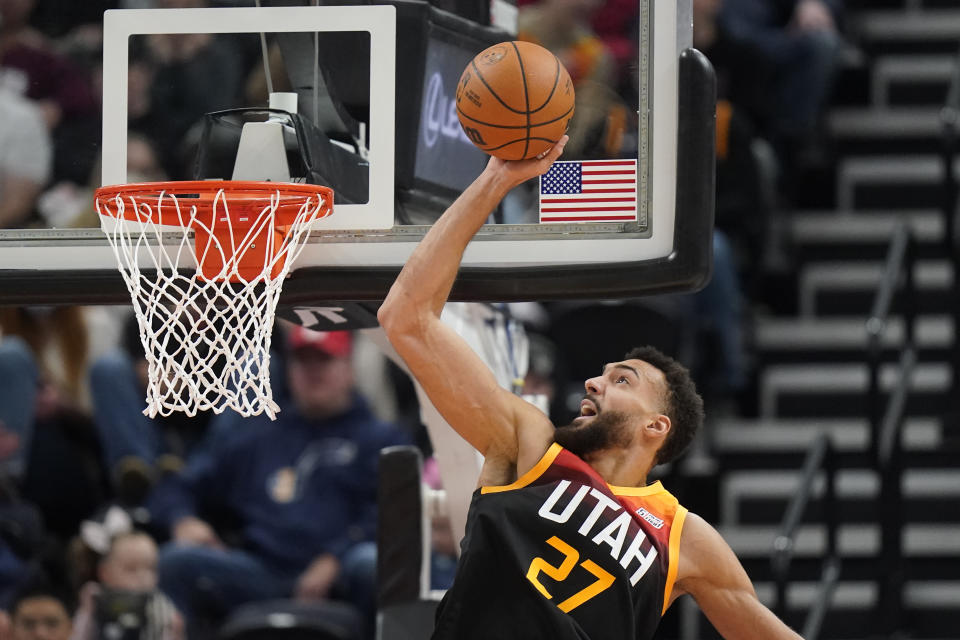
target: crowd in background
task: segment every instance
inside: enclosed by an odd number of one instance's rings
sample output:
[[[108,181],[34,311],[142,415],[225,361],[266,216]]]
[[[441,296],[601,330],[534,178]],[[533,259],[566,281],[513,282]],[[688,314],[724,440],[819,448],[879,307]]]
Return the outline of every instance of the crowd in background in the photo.
[[[124,613],[134,612],[142,628],[162,638],[207,637],[236,607],[259,601],[348,602],[351,610],[328,610],[369,637],[375,605],[376,462],[380,447],[413,441],[430,454],[409,381],[360,336],[278,327],[274,388],[282,410],[277,422],[226,415],[149,419],[142,414],[146,363],[137,328],[127,308],[28,307],[0,309],[0,638],[104,638],[104,624],[122,630]],[[733,411],[750,378],[750,310],[764,303],[764,273],[789,266],[781,249],[782,215],[798,194],[797,174],[821,152],[820,117],[842,49],[843,0],[693,0],[695,45],[711,59],[719,76],[717,220],[714,279],[697,295],[604,303],[524,304],[509,307],[530,333],[531,355],[526,392],[548,395],[554,420],[566,419],[602,356],[616,360],[636,342],[653,343],[691,365],[711,411]],[[91,191],[99,182],[102,11],[109,8],[188,7],[252,4],[195,0],[0,0],[0,228],[97,226]],[[258,43],[199,35],[157,35],[130,43],[128,178],[130,182],[188,178],[196,143],[196,115],[242,103],[264,104]],[[636,152],[638,2],[634,0],[525,0],[520,3],[518,37],[548,46],[563,61],[576,85],[577,101],[568,154],[574,158],[628,157]],[[588,345],[580,338],[590,325],[609,328]]]

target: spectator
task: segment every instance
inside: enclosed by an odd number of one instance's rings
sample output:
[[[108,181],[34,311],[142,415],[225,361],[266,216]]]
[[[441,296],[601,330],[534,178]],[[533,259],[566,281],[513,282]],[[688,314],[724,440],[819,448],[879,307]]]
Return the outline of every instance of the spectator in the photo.
[[[289,334],[286,372],[289,397],[278,397],[282,411],[275,423],[262,416],[244,421],[234,414],[221,414],[211,424],[211,435],[241,428],[245,432],[194,455],[182,477],[170,477],[159,485],[151,500],[155,519],[169,526],[172,542],[161,550],[160,583],[192,626],[223,614],[244,602],[289,597],[312,602],[339,597],[355,604],[372,624],[374,603],[376,471],[380,448],[407,440],[398,430],[375,419],[355,389],[350,359],[351,336],[345,332],[315,333],[296,326]],[[217,515],[238,525],[234,538],[205,519]]]
[[[13,92],[0,86],[0,228],[24,227],[34,212],[37,199],[51,175],[52,151],[50,136],[44,124],[43,117],[36,105]]]
[[[0,458],[3,475],[19,479],[25,473],[33,431],[36,391],[39,381],[39,376],[33,355],[27,343],[20,337],[7,335],[0,338],[0,417]]]
[[[0,607],[10,602],[22,586],[32,566],[36,566],[41,562],[45,543],[45,533],[40,512],[32,505],[20,499],[18,490],[7,477],[0,475]],[[9,637],[0,634],[0,638]]]
[[[163,640],[177,640],[183,637],[183,623],[169,599],[157,590],[157,546],[149,535],[135,530],[130,516],[119,507],[110,507],[101,520],[89,520],[82,523],[79,537],[74,544],[75,552],[74,581],[80,588],[79,606],[74,617],[71,640],[97,640],[102,637],[119,637],[124,630],[132,631],[139,637]]]
[[[15,598],[10,608],[11,640],[68,640],[72,631],[71,614],[71,607],[67,598],[51,587],[36,585],[30,585],[21,590]]]
[[[123,325],[120,348],[98,358],[90,368],[90,386],[93,399],[94,419],[103,453],[103,462],[110,475],[118,500],[128,506],[139,505],[146,496],[158,475],[166,471],[178,471],[194,445],[202,439],[209,416],[202,415],[191,418],[179,413],[166,417],[149,418],[143,414],[147,384],[148,366],[136,317],[131,313]]]
[[[115,0],[85,0],[81,3],[74,0],[41,0],[30,15],[30,24],[48,36],[54,38],[59,38],[78,27],[93,26],[99,27],[102,23],[104,10],[118,8],[119,2]]]
[[[622,97],[630,103],[634,100],[634,84],[631,76],[632,70],[636,68],[639,19],[639,3],[633,0],[605,0],[602,5],[593,15],[591,21],[593,30],[602,40],[613,56],[617,67],[618,86]]]
[[[23,307],[0,310],[0,373],[0,422],[5,429],[1,445],[5,470],[20,479],[23,496],[36,504],[43,514],[48,530],[64,537],[72,536],[83,518],[100,505],[106,496],[99,460],[100,455],[94,429],[87,412],[89,404],[85,381],[88,358],[89,338],[84,310],[76,307]]]
[[[0,85],[34,102],[39,108],[54,142],[55,158],[70,158],[73,151],[97,143],[98,98],[93,93],[91,79],[66,57],[55,51],[46,38],[27,23],[36,0],[0,0]],[[56,166],[53,179],[67,178],[82,182],[89,176],[89,167],[84,167],[72,176],[70,163]]]
[[[843,0],[723,0],[717,14],[718,39],[745,49],[752,54],[753,63],[730,71],[739,78],[731,86],[733,101],[749,109],[777,150],[787,179],[793,168],[795,158],[816,131],[838,62],[842,40],[838,28],[843,8]]]
[[[144,38],[145,48],[134,57],[142,57],[139,63],[142,67],[137,73],[143,74],[150,90],[149,105],[141,105],[138,119],[131,118],[130,128],[143,132],[159,144],[165,170],[174,179],[189,179],[185,150],[191,147],[185,140],[186,133],[207,113],[235,106],[242,87],[244,72],[238,51],[229,40],[208,34],[153,34]],[[157,0],[157,8],[199,8],[209,4],[204,0]],[[132,48],[138,48],[135,40]]]
[[[604,43],[591,30],[589,21],[591,16],[603,3],[599,0],[542,0],[536,4],[523,7],[518,15],[518,38],[538,44],[554,52],[568,70],[576,90],[575,112],[568,131],[570,138],[565,151],[568,157],[581,158],[618,157],[628,123],[628,111],[617,93],[617,73],[615,61]]]
[[[90,340],[85,310],[76,306],[48,307],[30,307],[0,309],[0,331],[4,337],[17,336],[25,341],[37,363],[41,379],[41,393],[37,410],[45,417],[62,409],[85,411],[90,408],[89,390],[86,383]]]

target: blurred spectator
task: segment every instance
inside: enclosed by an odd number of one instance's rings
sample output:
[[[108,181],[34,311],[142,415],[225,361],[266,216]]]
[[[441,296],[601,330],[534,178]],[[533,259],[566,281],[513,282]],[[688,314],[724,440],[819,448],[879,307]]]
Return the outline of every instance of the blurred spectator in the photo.
[[[89,356],[89,333],[84,309],[76,306],[0,308],[0,336],[18,336],[26,342],[37,362],[41,376],[41,392],[37,408],[40,415],[46,417],[61,408],[87,411],[90,407],[89,390],[86,383],[86,372]]]
[[[157,476],[166,471],[178,470],[194,445],[202,439],[208,418],[206,414],[191,418],[181,413],[150,418],[143,414],[148,378],[148,365],[139,333],[138,320],[131,313],[123,324],[120,347],[98,358],[90,367],[90,386],[93,399],[94,420],[103,454],[103,462],[110,475],[118,499],[127,506],[139,505],[147,495]]]
[[[68,58],[57,52],[43,35],[27,23],[36,0],[0,0],[0,85],[35,102],[41,111],[48,129],[52,132],[56,158],[70,159],[73,151],[97,143],[98,98],[93,93],[90,78]],[[55,165],[54,178],[84,181],[89,174],[89,167],[85,167],[75,174],[71,174],[71,167],[68,163]]]
[[[46,38],[27,23],[36,0],[0,0],[0,65],[2,69],[0,76],[3,85],[37,102],[41,108],[48,126],[52,131],[65,117],[95,115],[97,103],[89,85],[68,60],[54,51]]]
[[[592,27],[611,53],[616,63],[618,84],[621,95],[629,104],[635,100],[635,90],[630,71],[636,68],[639,19],[639,3],[634,0],[605,0],[592,16]]]
[[[184,144],[187,133],[206,113],[233,107],[241,90],[245,72],[238,53],[230,40],[209,34],[154,34],[131,42],[138,60],[139,70],[131,73],[143,74],[140,90],[149,89],[149,105],[139,96],[137,111],[131,111],[130,127],[147,135],[159,144],[165,170],[174,179],[191,178],[185,150],[193,145]],[[157,8],[196,8],[208,6],[205,0],[156,0]],[[131,98],[135,98],[136,87],[131,87]]]
[[[134,530],[132,519],[122,508],[109,507],[101,519],[83,521],[79,537],[74,544],[74,581],[80,592],[78,609],[74,617],[71,640],[98,640],[102,638],[137,638],[161,640],[178,640],[184,637],[182,620],[169,599],[157,590],[157,546],[148,534]]]
[[[36,392],[39,382],[39,374],[30,348],[22,338],[15,336],[5,336],[0,339],[0,401],[0,458],[4,475],[20,479],[25,470],[27,463],[33,431]]]
[[[730,84],[731,99],[748,110],[774,144],[787,175],[791,172],[795,158],[816,131],[838,62],[842,41],[838,28],[844,6],[842,0],[722,0],[718,7],[715,0],[697,0],[700,5],[699,16],[706,21],[714,11],[717,23],[711,27],[715,46],[740,51],[739,56],[750,55],[750,64],[728,69],[734,79]],[[710,36],[701,29],[701,41]]]
[[[41,195],[37,204],[37,209],[41,219],[49,226],[55,228],[79,228],[100,227],[100,222],[96,209],[94,194],[95,189],[100,186],[100,159],[98,154],[91,177],[86,186],[67,181],[63,181],[48,189]],[[131,183],[142,182],[158,182],[167,180],[156,145],[148,137],[136,132],[128,132],[127,147],[127,181]]]
[[[10,607],[10,627],[12,640],[69,640],[72,628],[71,615],[71,603],[67,597],[54,588],[42,585],[30,585],[21,590],[14,599]]]
[[[565,153],[567,157],[584,159],[604,157],[620,157],[624,134],[628,126],[629,112],[617,92],[617,73],[615,61],[606,46],[590,29],[590,17],[602,4],[602,0],[542,0],[536,4],[523,7],[518,15],[518,39],[536,43],[552,51],[563,63],[570,75],[576,90],[575,112],[568,131],[570,137]]]
[[[74,30],[79,26],[98,26],[102,25],[104,11],[117,8],[122,3],[118,0],[84,0],[80,2],[73,0],[40,0],[30,15],[30,24],[47,36],[53,38],[59,38]]]
[[[80,521],[101,504],[106,495],[99,461],[100,453],[93,426],[86,412],[90,402],[85,384],[89,341],[84,310],[77,307],[22,307],[0,309],[0,370],[4,374],[0,380],[0,421],[5,429],[3,436],[6,471],[19,479],[24,497],[32,501],[40,508],[51,531],[64,537],[72,536]]]
[[[744,390],[749,372],[744,333],[744,305],[742,291],[730,245],[725,234],[718,230],[713,233],[713,269],[710,280],[702,290],[688,296],[691,302],[689,321],[697,329],[698,339],[695,364],[692,370],[706,405],[718,415],[731,409],[730,402],[734,396]]]
[[[44,547],[45,533],[40,512],[32,505],[20,499],[19,492],[10,478],[0,473],[0,609],[7,604],[21,587],[32,566],[38,565]]]
[[[0,86],[0,228],[24,227],[34,212],[38,196],[50,178],[52,161],[52,148],[50,136],[44,124],[42,115],[36,105],[13,92]]]
[[[380,448],[407,440],[394,426],[377,421],[355,389],[350,358],[351,336],[347,332],[316,333],[296,326],[289,335],[286,369],[289,397],[277,397],[282,410],[274,423],[263,415],[245,420],[230,412],[217,416],[211,426],[211,437],[239,428],[243,434],[221,439],[204,451],[194,455],[182,476],[170,476],[159,485],[151,499],[155,519],[169,526],[172,542],[161,550],[160,583],[192,626],[218,617],[244,602],[289,597],[307,601],[345,599],[359,608],[372,625],[374,606],[376,471]]]

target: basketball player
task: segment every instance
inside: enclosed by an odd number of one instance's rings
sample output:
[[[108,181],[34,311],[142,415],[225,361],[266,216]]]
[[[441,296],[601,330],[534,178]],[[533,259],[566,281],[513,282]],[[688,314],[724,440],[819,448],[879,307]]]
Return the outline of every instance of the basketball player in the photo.
[[[685,368],[651,348],[634,349],[624,361],[605,364],[600,375],[586,381],[580,416],[569,426],[555,428],[544,413],[501,387],[479,357],[440,317],[468,242],[509,189],[546,171],[562,152],[567,136],[540,159],[510,162],[492,158],[481,175],[440,218],[407,261],[377,316],[390,340],[449,424],[485,457],[478,488],[472,499],[457,577],[440,606],[433,638],[445,640],[493,639],[502,640],[627,640],[652,638],[663,612],[682,594],[691,594],[724,638],[793,639],[800,638],[759,602],[749,579],[729,546],[706,521],[686,511],[658,482],[647,486],[647,475],[655,464],[669,462],[686,448],[703,418],[702,405]]]

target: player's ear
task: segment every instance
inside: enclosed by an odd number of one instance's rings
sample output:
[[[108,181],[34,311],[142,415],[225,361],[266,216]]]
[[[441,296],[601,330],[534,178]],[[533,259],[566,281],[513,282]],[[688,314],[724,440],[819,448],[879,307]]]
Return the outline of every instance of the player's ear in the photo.
[[[672,427],[672,423],[669,417],[663,414],[659,414],[654,417],[653,421],[647,424],[645,428],[650,435],[653,436],[666,437]]]

